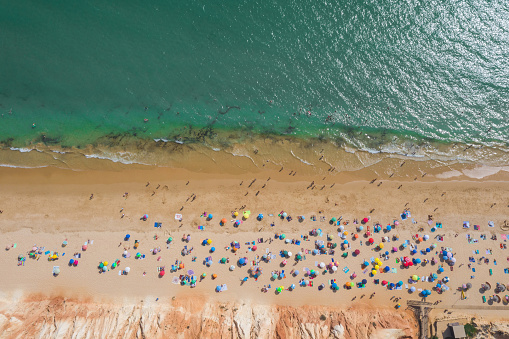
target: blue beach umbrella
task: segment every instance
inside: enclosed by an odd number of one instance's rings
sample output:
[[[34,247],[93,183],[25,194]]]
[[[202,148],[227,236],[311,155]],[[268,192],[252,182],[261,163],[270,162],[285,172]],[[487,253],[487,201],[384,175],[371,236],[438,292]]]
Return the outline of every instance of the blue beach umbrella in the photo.
[[[386,271],[386,273],[390,271],[390,267],[389,266],[385,266],[384,271],[385,273]]]
[[[362,282],[362,284],[367,284],[367,280],[365,279],[363,279]]]
[[[260,222],[263,218],[264,217],[263,214],[260,213],[258,216],[258,220],[260,220]]]
[[[430,253],[431,249],[430,248],[426,248],[426,253]]]
[[[444,272],[444,268],[442,267],[440,267],[439,270],[440,273],[443,273]]]
[[[400,280],[397,284],[398,286],[402,286],[403,284],[402,280],[401,282]]]
[[[215,247],[211,247],[210,251],[213,252],[215,252]]]
[[[368,266],[369,264],[366,260],[363,264],[364,266]]]
[[[386,227],[387,231],[391,231],[391,229],[392,229],[390,225],[387,225],[387,229]]]

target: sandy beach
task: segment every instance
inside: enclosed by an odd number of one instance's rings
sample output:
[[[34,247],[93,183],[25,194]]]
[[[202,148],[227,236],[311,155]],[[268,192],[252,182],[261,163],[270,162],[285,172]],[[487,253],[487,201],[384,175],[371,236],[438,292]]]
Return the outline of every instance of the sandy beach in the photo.
[[[419,292],[426,289],[432,292],[425,300],[440,310],[503,318],[500,307],[509,308],[505,301],[497,302],[490,299],[497,282],[508,284],[507,229],[502,229],[508,213],[509,174],[502,172],[476,179],[463,174],[477,169],[467,166],[437,166],[426,163],[388,159],[359,171],[340,173],[323,169],[309,171],[304,163],[260,168],[247,164],[232,173],[223,173],[215,161],[207,170],[129,166],[96,160],[92,169],[81,171],[47,168],[32,169],[0,168],[0,226],[4,249],[0,257],[3,274],[0,279],[4,307],[14,300],[20,301],[39,296],[93,300],[97,302],[139,304],[141,300],[156,305],[168,305],[179,300],[198,298],[212,302],[236,302],[242,300],[251,304],[282,307],[329,306],[344,310],[360,308],[381,309],[408,315],[407,300],[424,300]],[[187,274],[190,269],[197,280],[196,287],[180,286],[178,278]],[[437,294],[435,285],[446,276],[449,290]],[[400,260],[403,256],[422,261],[405,269]],[[455,265],[442,258],[442,247],[453,253]],[[256,281],[247,271],[254,266],[264,271]],[[379,258],[381,269],[373,276],[371,258]],[[325,254],[312,255],[321,240],[325,247]],[[234,224],[247,211],[251,214],[237,228]],[[457,288],[470,282],[473,287],[463,294]],[[494,288],[483,293],[478,290],[488,281]],[[328,265],[333,261],[337,270],[319,268],[321,262]],[[316,277],[304,276],[305,268],[317,271]],[[171,266],[181,262],[185,267],[172,273]],[[389,284],[403,282],[401,289],[389,289]],[[60,256],[54,261],[47,260],[54,250]],[[234,240],[241,246],[234,254],[231,249]],[[105,273],[97,266],[104,261],[108,262]],[[216,293],[216,286],[227,285],[227,290]],[[54,266],[60,266],[58,277],[51,274]],[[69,266],[69,259],[78,259],[78,266]],[[433,283],[421,280],[437,274]],[[283,258],[280,251],[291,251],[291,256]],[[246,266],[239,265],[239,258],[247,258]],[[208,268],[203,261],[210,256],[212,263]],[[292,221],[277,216],[284,211]],[[415,245],[418,252],[410,256],[410,248]],[[382,232],[373,232],[377,223],[382,227]],[[31,259],[32,248],[41,255]],[[412,275],[419,275],[419,282],[412,283]],[[183,257],[184,246],[193,251]],[[334,279],[339,288],[336,292],[331,287]],[[301,279],[309,281],[306,287],[300,286]],[[401,214],[406,211],[410,216],[403,221]],[[190,235],[190,241],[181,241],[184,235]],[[299,251],[305,259],[296,262]],[[385,266],[391,267],[391,272],[382,273]],[[162,266],[166,274],[162,277],[158,274]],[[354,287],[346,289],[346,282],[352,282]],[[209,221],[203,212],[214,215]],[[128,266],[130,273],[119,275]],[[430,240],[417,240],[427,234]],[[470,228],[464,228],[464,221],[469,221]],[[435,258],[436,264],[423,263]],[[284,290],[279,294],[275,289],[282,286]],[[364,288],[356,286],[365,279]],[[182,220],[176,220],[176,214],[182,214]],[[208,238],[212,244],[201,245]],[[146,257],[136,260],[136,253]],[[269,253],[270,262],[262,258]],[[118,260],[119,264],[114,268],[110,265]],[[454,170],[460,175],[448,176]],[[18,263],[20,254],[26,259]],[[297,277],[290,273],[299,270]],[[401,247],[409,239],[407,248]],[[256,218],[261,212],[263,220]]]

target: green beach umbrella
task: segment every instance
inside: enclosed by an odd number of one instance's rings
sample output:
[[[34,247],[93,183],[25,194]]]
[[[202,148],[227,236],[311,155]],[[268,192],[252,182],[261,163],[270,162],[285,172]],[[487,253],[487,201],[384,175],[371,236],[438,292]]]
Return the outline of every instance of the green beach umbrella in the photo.
[[[336,222],[337,220],[334,216],[331,220],[332,222]]]

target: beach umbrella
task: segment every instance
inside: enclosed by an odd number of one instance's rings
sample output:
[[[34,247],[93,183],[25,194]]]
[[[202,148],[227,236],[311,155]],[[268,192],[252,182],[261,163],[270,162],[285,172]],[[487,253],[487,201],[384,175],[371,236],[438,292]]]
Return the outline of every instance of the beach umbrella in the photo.
[[[413,281],[418,281],[419,279],[420,278],[416,275],[413,275],[412,278]]]
[[[344,234],[346,236],[350,235],[349,234],[349,232],[348,231],[344,231],[343,235]]]
[[[103,269],[102,268],[104,267],[104,263],[102,261],[99,265],[99,268]]]
[[[456,263],[456,258],[451,258],[451,262],[453,263]]]
[[[127,267],[123,270],[127,273],[131,272],[130,271],[130,267]]]
[[[388,284],[389,283],[385,280],[382,281],[382,286],[384,286]]]
[[[244,211],[243,216],[244,219],[248,219],[249,218],[249,214],[245,212]]]
[[[358,249],[357,248],[354,252],[355,255],[359,255],[360,254],[360,250]]]
[[[453,253],[452,252],[448,252],[447,255],[448,258],[452,258],[453,257]]]
[[[212,279],[216,279],[217,278],[217,274],[212,274]]]
[[[292,256],[292,252],[288,251],[287,256],[287,257],[291,257]]]
[[[291,290],[295,289],[296,285],[295,287],[295,284],[292,284],[290,287],[290,289],[293,289]]]
[[[297,270],[294,271],[294,276],[300,275],[298,274],[301,273]]]
[[[297,254],[296,258],[297,260],[301,260],[302,258],[302,256],[298,254]]]
[[[86,251],[88,247],[88,245],[83,245],[82,247],[82,251]]]
[[[226,258],[222,257],[224,258],[221,258],[221,261],[220,259],[221,263],[226,263]]]
[[[425,240],[429,240],[429,235],[424,235],[423,238]]]
[[[68,241],[66,240],[64,240],[62,244],[63,248],[64,247],[68,245]],[[36,249],[34,250],[33,248],[34,252],[37,248],[35,246]]]
[[[207,239],[206,243],[209,245],[213,242],[212,241],[211,239]]]
[[[417,252],[417,250],[415,249],[411,251],[412,254],[416,254]]]
[[[370,264],[366,261],[364,261],[363,265],[366,266],[368,266]]]
[[[430,248],[426,248],[426,253],[430,253],[431,251],[431,249]]]
[[[386,273],[390,271],[390,267],[389,266],[385,266],[384,270]]]
[[[471,283],[467,283],[466,285],[467,289],[468,289],[472,288],[472,284]]]
[[[319,252],[317,249],[314,249],[313,252],[313,254],[317,255]]]
[[[285,218],[286,218],[288,214],[285,212],[284,211],[282,215],[284,219]]]
[[[370,219],[366,217],[362,219],[363,224],[364,223],[367,223],[369,220]]]
[[[392,227],[389,225],[387,225],[386,229],[388,230],[386,231],[391,231]]]
[[[403,248],[407,248],[407,243],[404,243],[402,244]]]
[[[323,269],[325,267],[325,263],[323,262],[322,261],[319,265],[319,267]]]
[[[410,287],[410,290],[411,292],[415,292],[416,290],[415,286],[411,286],[413,287]]]
[[[377,273],[377,271],[375,270],[373,270],[371,271],[372,275],[376,275]]]
[[[438,279],[438,277],[436,273],[433,273],[432,275],[433,279]]]
[[[106,272],[107,270],[107,266],[103,266],[102,268],[103,272]]]
[[[233,214],[234,217],[237,217],[239,214],[236,210]]]
[[[360,234],[355,233],[357,234],[354,234],[354,238],[357,239],[358,239],[359,235]]]
[[[394,283],[390,283],[389,286],[390,288],[394,288],[395,286],[395,284]]]
[[[69,264],[69,265],[73,265],[74,263],[74,259],[70,259]]]
[[[191,276],[192,275],[194,275],[194,271],[193,270],[189,270],[188,269],[187,274]]]
[[[280,237],[281,240],[286,238],[286,235],[285,234],[281,234]]]
[[[240,258],[239,260],[239,264],[242,265],[246,264],[245,263],[245,259],[244,258]]]
[[[332,266],[331,268],[333,272],[336,272],[337,271],[337,267],[336,266]]]
[[[210,261],[206,261],[206,263],[205,263],[207,267],[210,267],[212,263],[212,261],[208,260]]]
[[[210,252],[215,252],[215,247],[211,247]]]
[[[367,284],[367,280],[365,279],[363,279],[362,282],[362,284]]]
[[[126,240],[126,241],[130,239],[130,234],[126,234],[124,239]]]
[[[385,255],[389,255],[389,252],[387,251],[386,250]]]
[[[376,265],[374,266],[375,270],[379,270],[380,266],[378,265]]]
[[[439,267],[439,272],[442,273],[444,272],[444,268],[443,267]]]
[[[276,290],[278,293],[281,293],[282,291],[281,287],[277,287]]]
[[[394,252],[398,252],[398,249],[395,247],[393,247],[392,250]]]
[[[344,230],[344,226],[342,224],[339,228],[340,231],[343,231]]]
[[[216,292],[220,292],[221,288],[220,284],[219,286],[218,284],[216,287]]]
[[[58,266],[53,268],[53,273],[54,275],[58,275],[60,273],[60,269]]]
[[[191,241],[191,237],[189,234],[186,238],[186,239],[188,242]]]
[[[222,225],[226,224],[227,220],[228,219],[225,218],[221,219],[221,224],[224,224]]]
[[[369,238],[368,242],[371,244],[375,243],[374,242],[374,239],[373,238]]]
[[[344,240],[343,244],[344,243],[346,246],[348,244],[348,240]]]
[[[159,273],[159,276],[162,277],[165,275],[165,271],[163,270],[162,269]]]
[[[401,282],[400,280],[397,284],[397,286],[402,286],[403,284],[402,280]]]
[[[255,251],[257,250],[257,246],[255,245],[256,246],[252,246],[252,250]]]
[[[449,282],[449,278],[447,277],[445,277],[442,279],[444,283],[445,283]]]
[[[235,266],[233,265],[230,266],[230,271],[233,271],[235,268]]]
[[[115,261],[114,264],[113,262],[111,266],[113,267],[111,268],[116,268],[117,264]]]

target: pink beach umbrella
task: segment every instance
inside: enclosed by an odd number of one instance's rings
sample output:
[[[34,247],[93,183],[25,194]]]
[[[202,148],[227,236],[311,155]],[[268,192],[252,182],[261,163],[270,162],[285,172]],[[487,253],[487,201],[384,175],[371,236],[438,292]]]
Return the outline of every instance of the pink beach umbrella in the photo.
[[[83,245],[82,247],[82,251],[86,251],[88,247],[88,245]]]

